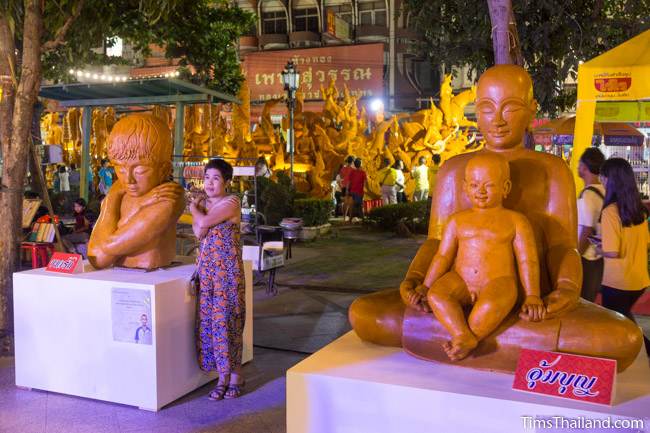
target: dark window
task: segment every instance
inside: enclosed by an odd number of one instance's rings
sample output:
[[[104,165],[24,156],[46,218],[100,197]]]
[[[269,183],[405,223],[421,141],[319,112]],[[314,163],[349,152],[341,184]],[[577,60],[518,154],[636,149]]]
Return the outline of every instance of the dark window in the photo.
[[[271,12],[262,12],[262,20],[263,34],[287,34],[287,21],[286,16],[284,11],[275,11]]]
[[[358,3],[360,25],[368,25],[385,26],[387,21],[386,18],[386,5],[384,1],[366,1]]]
[[[318,23],[318,12],[317,8],[305,8],[303,9],[294,9],[293,14],[293,31],[304,31],[319,32]]]

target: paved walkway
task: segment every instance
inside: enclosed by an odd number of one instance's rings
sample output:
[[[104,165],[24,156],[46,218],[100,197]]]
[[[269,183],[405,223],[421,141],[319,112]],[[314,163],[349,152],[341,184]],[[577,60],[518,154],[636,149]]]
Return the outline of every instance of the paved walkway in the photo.
[[[339,229],[331,238],[294,246],[292,260],[278,272],[279,294],[273,298],[266,295],[264,285],[256,286],[254,294],[254,361],[244,367],[243,372],[247,380],[246,394],[235,400],[215,402],[206,399],[213,384],[209,384],[180,399],[157,413],[146,412],[130,407],[45,392],[19,390],[14,385],[13,358],[0,358],[0,433],[201,433],[206,432],[261,433],[285,433],[285,373],[287,369],[349,330],[347,308],[358,295],[382,288],[397,287],[423,238],[404,239],[385,233],[368,232],[360,228]],[[650,334],[650,317],[641,318],[646,332]]]

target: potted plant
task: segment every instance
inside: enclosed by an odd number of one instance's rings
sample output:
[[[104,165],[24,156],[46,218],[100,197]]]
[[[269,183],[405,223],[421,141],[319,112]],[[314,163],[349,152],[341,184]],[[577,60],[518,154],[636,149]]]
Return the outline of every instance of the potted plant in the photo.
[[[314,240],[318,235],[323,235],[329,232],[331,228],[329,222],[329,218],[333,210],[334,206],[331,200],[315,199],[298,199],[294,201],[294,215],[303,220],[303,225],[300,238],[303,240]]]

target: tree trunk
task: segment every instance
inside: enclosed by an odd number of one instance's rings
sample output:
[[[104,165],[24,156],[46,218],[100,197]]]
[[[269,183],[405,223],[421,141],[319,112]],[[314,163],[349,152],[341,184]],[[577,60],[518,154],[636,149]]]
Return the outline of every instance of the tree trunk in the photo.
[[[13,110],[11,136],[7,143],[3,141],[4,164],[0,200],[0,219],[5,225],[5,230],[0,231],[0,247],[4,253],[0,255],[0,329],[4,330],[5,335],[11,333],[13,329],[12,299],[13,283],[12,275],[15,268],[21,231],[22,215],[22,195],[29,148],[31,142],[30,135],[35,102],[39,91],[41,78],[41,39],[43,26],[41,4],[40,0],[25,0],[24,4],[25,8],[22,61],[20,79],[16,93]]]
[[[511,0],[488,0],[489,13],[492,26],[492,35],[495,64],[514,64],[523,65],[523,59],[513,12]]]
[[[10,30],[8,19],[6,15],[0,15],[0,91],[2,92],[0,102],[0,142],[4,155],[11,136],[11,121],[15,96],[15,88],[13,80],[13,76],[12,65],[15,65],[15,45],[14,38]]]

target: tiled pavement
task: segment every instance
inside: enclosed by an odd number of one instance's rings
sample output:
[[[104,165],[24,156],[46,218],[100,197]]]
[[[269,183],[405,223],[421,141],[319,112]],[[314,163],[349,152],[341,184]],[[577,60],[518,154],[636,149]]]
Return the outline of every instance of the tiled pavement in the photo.
[[[209,432],[256,433],[285,433],[285,371],[300,360],[349,330],[347,311],[349,304],[360,294],[376,288],[394,287],[399,282],[422,239],[399,239],[391,236],[353,230],[339,233],[338,237],[306,246],[294,247],[293,260],[277,274],[281,284],[277,297],[267,297],[262,286],[256,287],[254,298],[254,328],[255,344],[254,361],[245,366],[243,372],[247,380],[246,393],[238,399],[216,402],[207,400],[207,395],[214,383],[202,387],[156,413],[143,411],[132,407],[44,392],[17,389],[14,385],[13,358],[0,358],[0,433],[205,433]],[[650,317],[639,317],[641,325],[650,336]]]

